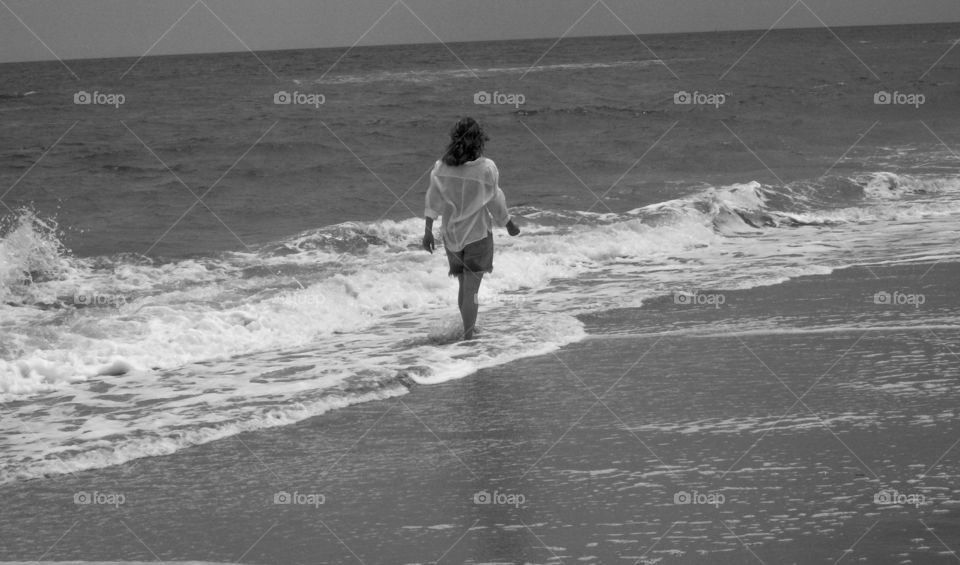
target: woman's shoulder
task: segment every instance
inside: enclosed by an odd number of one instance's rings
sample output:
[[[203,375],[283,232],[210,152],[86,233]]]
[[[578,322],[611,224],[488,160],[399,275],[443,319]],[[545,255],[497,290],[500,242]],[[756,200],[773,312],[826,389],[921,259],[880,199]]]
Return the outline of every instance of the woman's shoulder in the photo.
[[[484,156],[482,156],[473,162],[475,165],[491,171],[497,171],[497,166],[493,160]]]
[[[492,159],[482,156],[474,160],[470,161],[458,166],[452,166],[444,163],[442,159],[436,161],[433,168],[434,172],[463,170],[467,170],[488,172],[496,174],[498,171],[496,164]]]

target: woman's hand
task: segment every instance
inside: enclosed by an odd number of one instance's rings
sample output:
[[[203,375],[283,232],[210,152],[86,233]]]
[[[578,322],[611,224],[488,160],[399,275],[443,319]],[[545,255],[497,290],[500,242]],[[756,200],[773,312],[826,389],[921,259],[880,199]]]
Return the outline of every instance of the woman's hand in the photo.
[[[431,253],[435,250],[435,242],[434,235],[432,230],[425,230],[424,236],[422,240],[422,247]]]
[[[510,236],[515,236],[520,233],[520,229],[514,223],[511,218],[506,225],[507,230]]]

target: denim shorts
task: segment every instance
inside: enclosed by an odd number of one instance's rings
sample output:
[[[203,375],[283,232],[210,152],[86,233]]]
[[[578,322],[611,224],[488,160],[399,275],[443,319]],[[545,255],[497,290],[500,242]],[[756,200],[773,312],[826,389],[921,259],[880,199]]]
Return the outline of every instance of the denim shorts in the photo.
[[[488,232],[487,238],[468,244],[460,252],[453,252],[445,247],[449,265],[449,276],[458,276],[466,271],[477,273],[481,272],[490,273],[493,269],[493,254],[494,250],[492,233]]]

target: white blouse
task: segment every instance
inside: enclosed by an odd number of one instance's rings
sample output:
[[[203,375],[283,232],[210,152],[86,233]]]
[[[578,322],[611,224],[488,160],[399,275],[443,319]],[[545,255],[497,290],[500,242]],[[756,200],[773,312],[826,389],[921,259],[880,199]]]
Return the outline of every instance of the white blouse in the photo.
[[[456,167],[451,167],[438,160],[431,173],[429,187],[426,194],[425,216],[432,218],[443,217],[442,233],[444,244],[451,252],[461,251],[468,244],[484,239],[491,230],[491,223],[503,227],[509,220],[504,193],[498,185],[499,173],[495,163],[484,156]]]

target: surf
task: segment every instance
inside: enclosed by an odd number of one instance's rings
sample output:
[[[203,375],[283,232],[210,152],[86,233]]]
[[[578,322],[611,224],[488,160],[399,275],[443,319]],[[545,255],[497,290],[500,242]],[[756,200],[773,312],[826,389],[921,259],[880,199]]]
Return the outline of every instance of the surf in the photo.
[[[446,276],[446,263],[418,248],[419,219],[340,223],[302,232],[246,250],[172,260],[153,259],[130,254],[78,258],[67,249],[56,221],[24,210],[5,218],[0,237],[0,334],[0,396],[12,410],[5,427],[43,420],[44,428],[4,456],[0,482],[111,465],[141,457],[167,453],[245,431],[291,423],[353,404],[405,394],[410,386],[430,386],[525,357],[545,354],[587,337],[581,315],[622,308],[640,308],[651,298],[706,288],[745,289],[856,264],[955,255],[955,215],[960,212],[958,177],[876,173],[772,186],[753,181],[692,189],[687,195],[619,213],[544,209],[528,206],[512,210],[524,223],[523,238],[497,238],[495,269],[480,289],[482,337],[467,347],[443,341],[456,325],[456,282]]]
[[[45,392],[105,374],[166,369],[244,354],[301,347],[337,334],[364,332],[374,327],[394,333],[405,314],[445,312],[455,294],[442,264],[417,248],[418,220],[343,223],[311,230],[245,251],[164,262],[133,255],[75,257],[62,245],[55,220],[22,211],[6,219],[0,242],[0,294],[5,323],[0,368],[0,395]],[[829,243],[795,245],[796,255],[786,262],[767,247],[793,238],[782,229],[856,229],[861,224],[881,222],[896,226],[957,213],[960,184],[956,177],[918,177],[884,172],[777,187],[754,182],[701,189],[687,196],[619,213],[521,208],[514,211],[525,218],[525,237],[514,240],[499,238],[496,272],[484,282],[481,299],[497,307],[529,300],[551,310],[579,312],[624,304],[616,289],[573,282],[596,273],[645,277],[650,284],[647,294],[692,284],[767,284],[823,267]],[[723,272],[730,260],[717,254],[738,253],[744,278],[724,281]],[[690,261],[702,265],[703,283],[682,274]],[[838,197],[835,186],[847,187]]]

